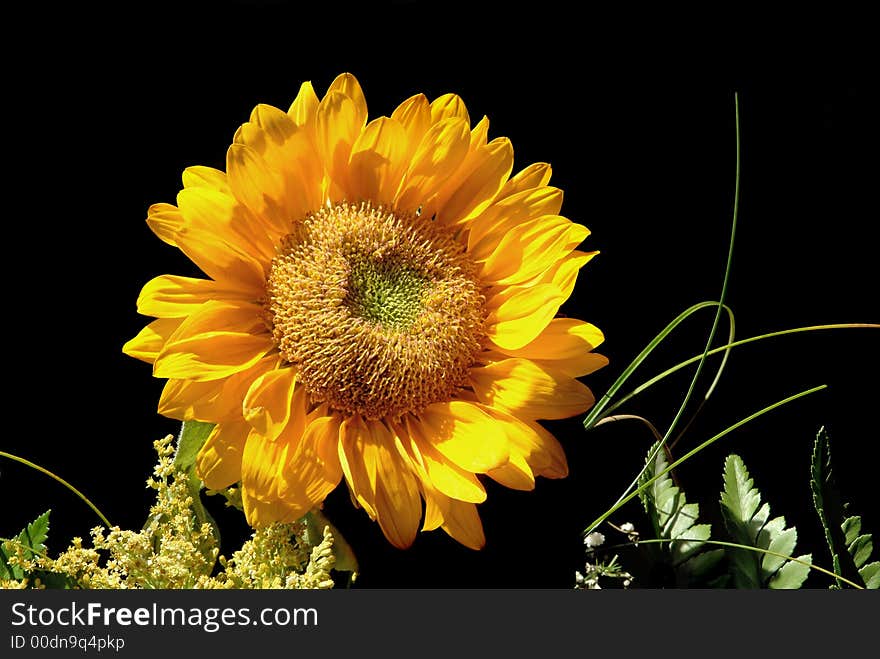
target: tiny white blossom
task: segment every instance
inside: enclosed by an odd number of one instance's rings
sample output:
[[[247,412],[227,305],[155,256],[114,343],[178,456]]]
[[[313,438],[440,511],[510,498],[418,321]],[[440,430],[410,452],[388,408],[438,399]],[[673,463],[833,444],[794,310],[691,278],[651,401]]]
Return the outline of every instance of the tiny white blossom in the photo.
[[[589,548],[594,548],[599,546],[603,544],[605,540],[604,534],[597,532],[593,532],[584,537],[584,544]]]
[[[630,522],[626,522],[619,527],[622,532],[627,533],[632,533],[635,529],[634,525]]]

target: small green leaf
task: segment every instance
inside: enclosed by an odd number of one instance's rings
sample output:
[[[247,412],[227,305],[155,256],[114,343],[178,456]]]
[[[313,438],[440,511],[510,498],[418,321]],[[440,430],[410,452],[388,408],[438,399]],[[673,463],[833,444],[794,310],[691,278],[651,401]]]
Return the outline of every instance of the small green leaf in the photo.
[[[864,581],[867,589],[880,589],[880,561],[875,561],[860,568],[860,575]]]
[[[214,424],[195,421],[184,421],[177,442],[177,449],[174,458],[174,464],[176,468],[187,473],[193,468],[198,453],[212,431]]]
[[[850,516],[841,523],[841,529],[844,534],[845,542],[847,546],[851,545],[861,533],[861,518],[858,516]]]
[[[859,536],[849,545],[848,549],[857,568],[862,567],[870,557],[873,549],[872,538],[872,534],[865,534]]]
[[[780,530],[766,548],[770,551],[787,556],[791,556],[796,545],[797,537],[796,529],[790,528],[791,529]],[[780,569],[787,559],[769,553],[764,555],[761,567],[764,578],[770,577]],[[780,517],[781,527],[784,528],[784,518]]]
[[[770,580],[768,584],[769,588],[774,589],[799,589],[809,574],[812,558],[810,554],[806,554],[797,557],[798,560],[807,563],[807,565],[793,561],[787,561]]]
[[[721,496],[722,506],[729,511],[729,518],[742,527],[739,531],[742,535],[741,539],[753,542],[755,536],[749,537],[747,530],[747,525],[758,510],[760,503],[760,494],[753,486],[753,482],[740,457],[732,453],[725,461],[724,474],[724,489]]]

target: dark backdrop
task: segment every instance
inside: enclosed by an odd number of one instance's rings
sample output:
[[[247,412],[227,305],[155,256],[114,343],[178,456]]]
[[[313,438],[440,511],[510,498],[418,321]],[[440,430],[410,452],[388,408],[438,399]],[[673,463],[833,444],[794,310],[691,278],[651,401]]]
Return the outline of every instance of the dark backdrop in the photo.
[[[603,252],[581,272],[575,293],[562,311],[602,327],[611,365],[586,381],[600,395],[644,344],[687,305],[719,295],[728,243],[734,184],[734,90],[740,93],[743,174],[740,219],[729,292],[740,338],[801,325],[877,321],[876,80],[869,72],[860,16],[734,16],[573,14],[549,2],[522,13],[503,5],[482,12],[463,6],[403,2],[357,9],[327,3],[304,14],[273,3],[241,3],[184,13],[128,6],[123,13],[48,12],[13,23],[27,38],[5,58],[5,332],[7,430],[0,447],[36,461],[75,483],[122,527],[140,527],[151,498],[143,484],[154,463],[151,441],[179,427],[154,412],[162,382],[151,378],[149,366],[122,355],[120,346],[148,321],[134,312],[141,284],[159,273],[193,274],[191,263],[151,234],[143,221],[149,203],[174,201],[183,168],[194,163],[222,167],[231,135],[257,102],[287,108],[302,80],[311,79],[320,94],[340,71],[353,71],[364,87],[372,116],[386,114],[411,93],[460,93],[474,118],[491,117],[490,136],[507,135],[514,143],[517,169],[537,160],[553,163],[553,183],[566,191],[563,213],[593,230],[585,246]],[[776,339],[735,350],[718,389],[677,449],[679,453],[770,402],[822,383],[830,388],[752,423],[691,461],[678,474],[689,495],[715,523],[723,457],[734,450],[743,457],[773,510],[798,526],[799,548],[829,565],[810,500],[808,474],[812,438],[821,424],[831,428],[837,477],[868,529],[880,529],[874,478],[879,458],[877,419],[877,330],[843,330]],[[489,543],[481,553],[461,548],[440,531],[421,535],[409,551],[394,550],[361,511],[352,510],[344,485],[327,500],[327,512],[351,541],[361,561],[361,586],[571,587],[582,560],[581,529],[609,506],[636,473],[651,439],[642,426],[622,421],[585,434],[577,418],[550,425],[567,450],[571,474],[561,482],[540,479],[533,493],[512,492],[489,483],[489,499],[480,509]],[[0,463],[0,533],[9,535],[46,508],[53,508],[50,548],[57,551],[98,521],[82,503],[50,479],[7,461]],[[712,316],[697,315],[637,373],[632,384],[701,350]],[[668,379],[623,409],[668,426],[690,375]],[[214,508],[228,532],[227,554],[245,531],[238,519]],[[637,505],[612,518],[645,526]]]

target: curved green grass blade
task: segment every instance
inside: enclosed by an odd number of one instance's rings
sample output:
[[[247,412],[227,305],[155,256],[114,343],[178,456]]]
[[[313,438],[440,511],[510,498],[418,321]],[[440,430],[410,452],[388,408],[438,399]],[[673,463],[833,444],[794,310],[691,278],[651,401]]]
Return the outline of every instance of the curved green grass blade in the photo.
[[[51,477],[72,492],[90,507],[94,511],[108,529],[112,526],[104,514],[85,495],[72,485],[47,469],[18,456],[0,450],[0,456],[20,463]]]

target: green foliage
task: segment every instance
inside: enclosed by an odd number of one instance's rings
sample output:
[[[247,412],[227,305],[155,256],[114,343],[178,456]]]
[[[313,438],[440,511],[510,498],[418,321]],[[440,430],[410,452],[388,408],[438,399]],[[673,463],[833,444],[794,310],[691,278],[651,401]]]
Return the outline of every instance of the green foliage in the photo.
[[[198,453],[212,431],[214,424],[195,421],[184,421],[177,441],[177,446],[173,462],[175,469],[183,473],[186,477],[187,490],[192,499],[192,508],[196,519],[199,524],[207,523],[211,525],[216,543],[219,547],[220,541],[220,532],[219,527],[214,519],[203,505],[200,494],[203,485],[195,470],[195,461]]]
[[[721,549],[704,551],[711,534],[711,524],[696,524],[699,513],[699,504],[687,502],[684,492],[674,484],[667,472],[646,486],[639,494],[642,503],[654,529],[655,537],[672,541],[664,545],[665,549],[660,556],[675,572],[679,583],[693,585],[705,579],[719,563],[724,553]],[[662,474],[669,466],[664,452],[656,442],[648,452],[647,463],[639,482],[640,486],[646,484],[658,474]]]
[[[14,561],[10,562],[10,558],[23,553],[25,559],[33,559],[45,553],[46,549],[45,542],[48,536],[50,511],[48,510],[24,528],[17,537],[8,542],[0,543],[0,579],[12,579],[21,580],[27,576],[27,572]]]
[[[830,438],[825,428],[820,428],[814,444],[811,466],[811,486],[815,508],[822,524],[832,560],[834,573],[868,589],[880,589],[880,561],[868,563],[873,550],[872,535],[861,533],[861,518],[857,516],[847,516],[846,505],[841,498],[832,471],[830,448]],[[845,584],[838,578],[836,586],[841,589]]]
[[[720,499],[722,515],[729,534],[736,543],[767,551],[760,553],[737,548],[729,548],[726,553],[730,559],[733,585],[738,588],[752,589],[766,587],[777,589],[799,588],[807,577],[812,560],[811,553],[797,557],[798,562],[784,558],[792,555],[796,545],[797,533],[795,528],[785,528],[785,517],[770,518],[770,504],[761,504],[761,496],[740,457],[732,453],[725,461],[723,478],[724,486]]]

